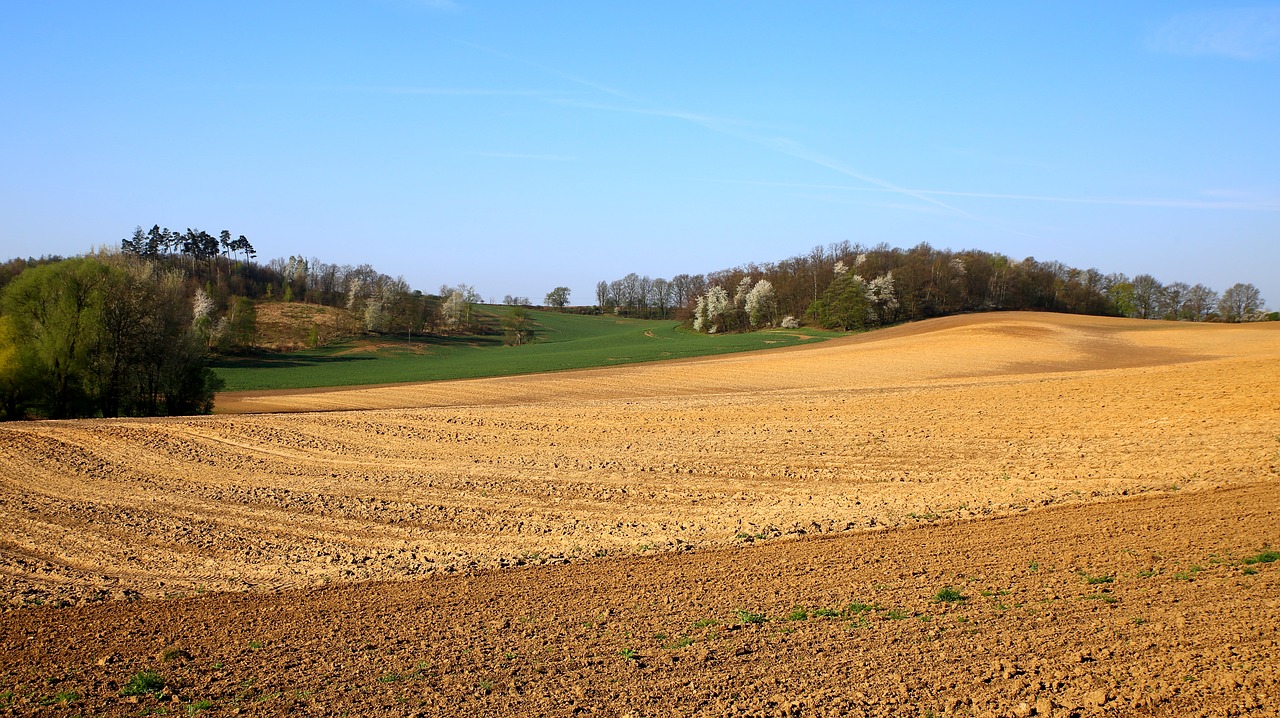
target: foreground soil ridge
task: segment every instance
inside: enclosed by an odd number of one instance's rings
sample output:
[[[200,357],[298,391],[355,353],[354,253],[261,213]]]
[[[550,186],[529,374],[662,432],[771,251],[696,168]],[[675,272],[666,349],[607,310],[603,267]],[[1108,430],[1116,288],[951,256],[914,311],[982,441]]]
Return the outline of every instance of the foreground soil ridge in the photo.
[[[1273,715],[1280,706],[1280,637],[1274,617],[1280,608],[1280,562],[1259,562],[1259,545],[1275,542],[1280,493],[1271,483],[1191,494],[1176,492],[1130,500],[1031,512],[1006,519],[726,549],[430,578],[413,582],[357,583],[271,594],[247,593],[13,611],[0,615],[7,712],[130,715],[164,710],[242,715],[312,714],[431,715],[858,715]],[[164,685],[142,695],[124,695],[138,675],[158,676]]]

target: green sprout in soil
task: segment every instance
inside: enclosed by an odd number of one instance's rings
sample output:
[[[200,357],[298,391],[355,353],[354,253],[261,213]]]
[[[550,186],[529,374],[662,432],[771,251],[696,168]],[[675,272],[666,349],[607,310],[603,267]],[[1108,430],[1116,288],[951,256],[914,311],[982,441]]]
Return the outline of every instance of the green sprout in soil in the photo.
[[[78,701],[80,697],[77,692],[69,691],[62,691],[41,701],[41,706],[60,705],[71,705]]]
[[[1203,570],[1199,565],[1191,565],[1186,572],[1177,572],[1173,575],[1176,580],[1192,581],[1199,572]]]
[[[870,604],[854,601],[847,605],[843,611],[843,615],[848,616],[854,616],[878,610],[882,610],[883,607],[875,604]]]
[[[934,602],[961,602],[967,599],[962,595],[961,591],[951,586],[944,586],[937,591],[933,598]]]
[[[1263,563],[1272,563],[1280,560],[1280,551],[1272,551],[1268,550],[1260,553],[1254,556],[1244,558],[1241,562],[1247,565],[1253,565]]]
[[[148,670],[133,674],[120,692],[120,696],[139,696],[157,694],[162,691],[166,684],[165,679],[158,672]]]
[[[693,644],[694,643],[694,639],[686,635],[682,635],[682,636],[667,644],[665,648],[672,650],[683,648]]]

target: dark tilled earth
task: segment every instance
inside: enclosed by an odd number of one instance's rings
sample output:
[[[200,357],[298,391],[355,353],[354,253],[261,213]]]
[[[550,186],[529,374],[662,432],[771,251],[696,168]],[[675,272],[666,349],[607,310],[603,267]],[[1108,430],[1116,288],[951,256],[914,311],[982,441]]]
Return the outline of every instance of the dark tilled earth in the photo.
[[[1280,711],[1280,561],[1265,562],[1280,539],[1280,491],[1272,478],[1251,485],[1150,494],[1130,499],[1045,509],[1013,516],[799,540],[777,540],[740,548],[588,560],[576,563],[265,593],[236,593],[12,610],[0,615],[0,715],[665,715],[856,716],[1277,715]],[[154,682],[144,691],[137,678],[150,672]]]

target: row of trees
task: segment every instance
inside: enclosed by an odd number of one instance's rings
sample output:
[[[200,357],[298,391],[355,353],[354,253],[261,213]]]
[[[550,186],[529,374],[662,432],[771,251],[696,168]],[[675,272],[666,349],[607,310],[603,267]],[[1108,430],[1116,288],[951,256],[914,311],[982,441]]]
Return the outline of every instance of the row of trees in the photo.
[[[228,262],[233,258],[243,257],[245,262],[256,258],[256,250],[243,234],[233,240],[230,230],[223,229],[217,237],[203,230],[188,228],[185,233],[154,225],[150,230],[144,231],[141,226],[136,227],[132,235],[122,240],[120,249],[125,253],[153,260],[163,256],[178,254],[188,257],[193,266],[197,262],[207,262],[216,268],[219,257]]]
[[[404,279],[379,273],[369,266],[334,265],[295,255],[258,265],[255,251],[246,238],[232,239],[225,229],[218,238],[197,228],[179,234],[156,226],[148,232],[138,228],[115,250],[104,249],[78,258],[13,259],[0,265],[0,418],[190,414],[210,411],[219,380],[208,366],[213,354],[253,346],[255,339],[257,306],[260,301],[306,301],[341,308],[348,323],[343,332],[506,332],[509,343],[525,343],[533,336],[529,316],[513,314],[501,326],[474,311],[480,297],[474,288],[464,284],[441,287],[438,296],[412,290]]]
[[[209,411],[220,380],[207,368],[207,308],[192,300],[185,273],[164,268],[140,257],[101,251],[93,255],[31,266],[7,283],[0,295],[0,411],[5,419],[21,418],[31,411],[49,417],[191,414]]]
[[[1253,285],[1238,284],[1220,294],[1202,285],[1162,284],[1150,275],[1104,274],[1096,269],[1077,269],[1056,261],[1014,260],[1002,254],[973,250],[955,251],[934,248],[924,243],[906,250],[882,244],[872,247],[843,242],[814,248],[810,252],[773,263],[751,264],[701,275],[680,274],[669,281],[630,274],[618,280],[597,283],[597,304],[602,310],[631,315],[687,318],[701,331],[732,331],[802,320],[828,328],[855,329],[955,313],[998,310],[1032,310],[1200,321],[1244,321],[1262,319],[1262,297]],[[756,322],[746,306],[750,291],[762,282],[768,282],[768,299],[755,307]]]
[[[252,311],[252,302],[265,300],[308,303],[347,309],[351,320],[344,330],[399,334],[459,332],[480,330],[470,305],[481,301],[473,286],[442,287],[436,296],[412,289],[402,276],[389,277],[367,264],[356,265],[328,263],[299,255],[273,259],[262,265],[255,262],[256,251],[244,234],[233,240],[230,230],[222,230],[217,238],[200,228],[177,232],[154,225],[150,231],[137,227],[131,236],[121,240],[122,252],[168,267],[182,268],[196,278],[212,303],[209,336],[210,344],[226,351],[252,343],[252,333],[246,319]]]
[[[596,304],[602,311],[643,318],[667,319],[675,316],[683,310],[686,316],[698,297],[704,295],[708,288],[708,278],[703,275],[680,274],[669,280],[661,278],[654,279],[631,273],[620,279],[598,282],[596,289]]]
[[[696,298],[693,313],[693,328],[697,331],[711,333],[723,331],[748,330],[774,325],[777,321],[777,304],[772,284],[766,278],[755,282],[749,275],[739,281],[732,298],[724,288],[718,285],[711,285],[704,294]]]
[[[1252,284],[1237,283],[1220,294],[1203,284],[1189,285],[1183,282],[1175,282],[1165,285],[1150,275],[1141,273],[1130,280],[1122,277],[1108,287],[1107,293],[1119,314],[1135,318],[1192,321],[1220,320],[1230,322],[1253,321],[1262,319],[1263,301],[1259,290]]]

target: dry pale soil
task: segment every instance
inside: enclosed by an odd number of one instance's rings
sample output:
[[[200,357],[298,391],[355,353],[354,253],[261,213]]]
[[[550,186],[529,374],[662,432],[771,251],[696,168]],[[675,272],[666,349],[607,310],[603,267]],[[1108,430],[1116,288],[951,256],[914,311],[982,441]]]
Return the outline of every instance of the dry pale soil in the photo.
[[[1022,313],[940,319],[797,349],[537,376],[359,389],[226,395],[213,417],[8,424],[0,431],[0,714],[95,715],[1013,715],[1280,715],[1280,559],[1280,463],[1280,325],[1195,325]]]

